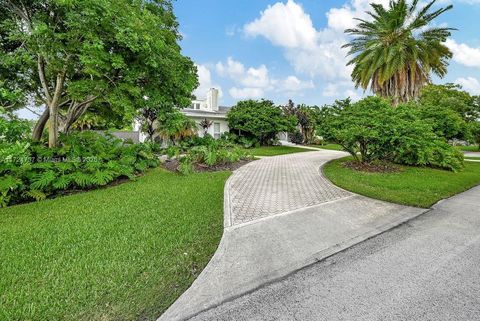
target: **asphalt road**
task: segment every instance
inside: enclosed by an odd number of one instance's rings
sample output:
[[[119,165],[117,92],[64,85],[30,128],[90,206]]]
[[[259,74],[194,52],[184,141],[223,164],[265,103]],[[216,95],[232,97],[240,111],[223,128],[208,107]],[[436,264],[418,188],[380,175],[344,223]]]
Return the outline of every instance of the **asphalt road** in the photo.
[[[198,315],[190,320],[269,320],[296,320],[300,321],[339,320],[351,321],[356,320],[428,320],[437,321],[480,320],[480,186],[436,205],[435,209],[407,223],[297,272],[284,279]]]

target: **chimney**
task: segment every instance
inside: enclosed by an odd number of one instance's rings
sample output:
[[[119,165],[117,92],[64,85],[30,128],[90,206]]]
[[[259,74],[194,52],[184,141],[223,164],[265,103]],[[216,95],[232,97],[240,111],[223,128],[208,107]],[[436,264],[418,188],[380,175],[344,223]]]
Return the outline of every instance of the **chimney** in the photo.
[[[218,97],[219,93],[218,89],[214,88],[210,88],[207,94],[207,103],[208,109],[214,111],[218,111]]]

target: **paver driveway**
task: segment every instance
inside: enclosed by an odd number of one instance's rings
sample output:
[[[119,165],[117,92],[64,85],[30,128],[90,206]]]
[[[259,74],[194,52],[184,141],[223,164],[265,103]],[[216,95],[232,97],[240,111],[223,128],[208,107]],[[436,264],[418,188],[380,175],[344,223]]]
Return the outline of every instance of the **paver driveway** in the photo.
[[[345,191],[334,186],[324,178],[320,170],[321,166],[327,161],[347,155],[341,152],[326,150],[265,158],[251,163],[235,171],[225,186],[225,227],[222,240],[213,258],[190,288],[164,313],[159,320],[185,320],[197,314],[254,289],[264,284],[283,277],[296,270],[313,263],[418,215],[426,210],[393,204],[371,199]]]
[[[234,225],[248,222],[274,215],[312,206],[353,195],[333,185],[319,173],[320,167],[331,158],[331,154],[309,152],[307,153],[287,155],[279,157],[264,158],[249,164],[237,170],[230,179],[226,191],[229,202],[228,206],[230,225]]]

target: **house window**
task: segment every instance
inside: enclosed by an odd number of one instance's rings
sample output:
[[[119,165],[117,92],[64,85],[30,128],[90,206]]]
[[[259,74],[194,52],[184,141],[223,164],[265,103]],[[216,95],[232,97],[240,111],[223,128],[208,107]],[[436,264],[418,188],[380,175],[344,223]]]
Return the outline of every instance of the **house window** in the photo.
[[[220,130],[220,123],[216,122],[214,122],[214,137],[215,139],[219,139],[221,135]]]
[[[196,103],[195,105],[195,109],[200,109],[200,103]]]

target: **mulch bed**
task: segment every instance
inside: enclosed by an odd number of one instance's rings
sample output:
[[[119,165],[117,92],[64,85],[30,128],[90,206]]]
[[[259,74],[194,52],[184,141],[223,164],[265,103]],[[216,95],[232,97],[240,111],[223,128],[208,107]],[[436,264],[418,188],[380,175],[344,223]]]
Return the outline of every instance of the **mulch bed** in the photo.
[[[197,172],[205,172],[228,171],[233,171],[248,163],[253,160],[241,160],[234,163],[218,164],[213,166],[209,166],[202,164],[194,164],[194,170]],[[166,169],[173,172],[178,172],[179,163],[178,159],[172,159],[164,162],[161,166]]]
[[[394,173],[403,171],[401,167],[395,164],[388,162],[383,162],[377,161],[368,163],[366,162],[351,161],[347,161],[343,163],[344,167],[358,171],[374,173]]]

